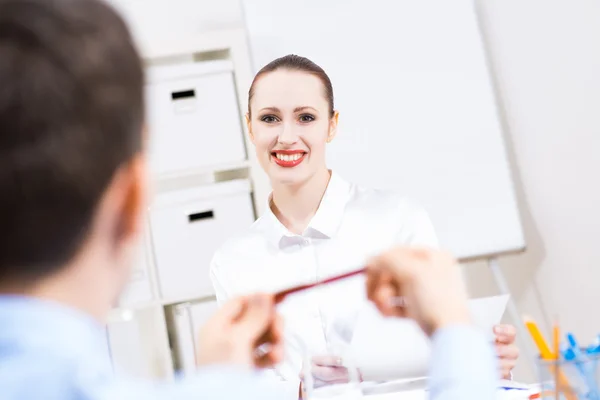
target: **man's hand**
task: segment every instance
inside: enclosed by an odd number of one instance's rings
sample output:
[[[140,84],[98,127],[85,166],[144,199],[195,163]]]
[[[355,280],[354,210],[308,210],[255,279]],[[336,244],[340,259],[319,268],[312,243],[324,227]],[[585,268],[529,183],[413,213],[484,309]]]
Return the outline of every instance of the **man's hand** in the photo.
[[[463,280],[456,260],[450,255],[444,252],[420,248],[397,247],[372,260],[367,269],[367,292],[369,299],[373,301],[382,313],[387,316],[396,316],[414,318],[427,335],[431,335],[437,330],[448,325],[464,323],[470,323],[470,316],[467,302],[468,298]],[[401,296],[404,300],[403,306],[394,305]]]
[[[198,358],[198,365],[217,364],[226,364],[261,367],[268,367],[282,360],[283,354],[282,331],[282,321],[275,311],[275,304],[271,295],[256,295],[252,296],[236,298],[225,304],[206,324],[200,333],[199,340],[200,347]],[[255,350],[262,345],[270,345],[270,350],[265,353],[259,353]]]
[[[515,343],[516,335],[516,330],[514,326],[510,325],[499,325],[494,328],[496,352],[499,358],[500,372],[501,378],[506,379],[510,379],[512,370],[516,365],[517,360],[519,356],[519,350]]]

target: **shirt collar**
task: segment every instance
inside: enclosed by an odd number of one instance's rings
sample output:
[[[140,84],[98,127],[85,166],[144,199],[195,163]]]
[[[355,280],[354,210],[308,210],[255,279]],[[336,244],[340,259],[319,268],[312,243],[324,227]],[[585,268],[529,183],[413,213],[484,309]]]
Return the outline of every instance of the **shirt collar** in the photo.
[[[346,181],[336,173],[332,171],[330,179],[323,197],[320,203],[316,213],[309,224],[305,232],[305,236],[311,236],[317,238],[330,238],[334,237],[343,219],[345,208],[349,198],[351,190],[351,184]],[[297,236],[289,231],[277,218],[271,209],[272,193],[268,196],[265,218],[266,224],[264,233],[265,233],[268,241],[279,248],[286,242],[291,242],[288,240],[281,240]]]

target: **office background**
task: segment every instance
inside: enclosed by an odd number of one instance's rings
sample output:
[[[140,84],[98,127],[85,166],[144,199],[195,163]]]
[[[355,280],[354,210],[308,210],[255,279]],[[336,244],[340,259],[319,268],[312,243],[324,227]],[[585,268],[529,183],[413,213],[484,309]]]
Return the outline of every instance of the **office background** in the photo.
[[[501,265],[519,309],[537,319],[545,329],[554,315],[559,315],[563,329],[576,331],[583,341],[589,341],[600,329],[600,324],[588,304],[595,304],[600,300],[594,286],[600,276],[600,271],[594,267],[600,263],[599,247],[600,235],[600,120],[598,114],[600,100],[600,2],[593,0],[479,0],[481,21],[504,119],[507,145],[528,248],[525,254],[502,258]],[[169,0],[111,0],[128,11],[138,36],[146,42],[164,42],[169,39],[215,30],[236,28],[244,25],[238,0]],[[470,293],[475,297],[493,294],[498,290],[484,263],[466,264]],[[521,362],[515,372],[516,379],[530,381],[534,376],[527,363]],[[364,28],[377,21],[362,21]],[[156,323],[156,315],[150,313],[148,319]]]

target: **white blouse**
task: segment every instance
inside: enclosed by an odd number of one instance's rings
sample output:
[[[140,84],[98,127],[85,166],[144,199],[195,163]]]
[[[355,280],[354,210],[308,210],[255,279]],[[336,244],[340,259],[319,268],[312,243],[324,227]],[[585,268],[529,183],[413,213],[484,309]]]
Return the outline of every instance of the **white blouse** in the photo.
[[[219,304],[234,296],[256,292],[272,292],[300,284],[308,283],[362,267],[369,258],[397,244],[414,244],[437,247],[438,241],[432,224],[427,214],[419,205],[396,193],[363,188],[347,182],[333,172],[324,196],[315,215],[302,235],[293,234],[284,227],[269,208],[248,230],[225,243],[214,256],[211,267],[211,277]],[[351,340],[355,321],[368,304],[366,297],[364,276],[359,276],[330,285],[291,295],[279,305],[279,311],[284,318],[285,330],[285,361],[276,367],[276,373],[288,390],[290,399],[297,398],[300,372],[304,353],[323,354],[332,342],[340,339]]]

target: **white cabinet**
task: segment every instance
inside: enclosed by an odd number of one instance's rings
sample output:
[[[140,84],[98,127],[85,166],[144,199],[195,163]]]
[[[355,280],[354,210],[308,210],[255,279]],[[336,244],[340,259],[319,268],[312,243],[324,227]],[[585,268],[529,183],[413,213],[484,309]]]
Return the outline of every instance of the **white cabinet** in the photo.
[[[150,211],[150,220],[157,275],[162,299],[167,302],[173,302],[209,296],[214,293],[209,275],[210,262],[216,250],[229,238],[250,226],[254,220],[249,181],[245,180],[233,180],[158,195]]]
[[[184,64],[173,66],[156,66],[148,68],[146,91],[147,116],[150,142],[150,161],[153,172],[159,175],[188,174],[211,167],[241,163],[246,160],[246,154],[242,126],[243,118],[239,109],[231,62],[225,60]]]
[[[246,147],[251,145],[245,131],[244,117],[248,87],[253,79],[244,27],[223,27],[218,32],[195,24],[172,30],[166,35],[146,18],[148,14],[160,19],[156,4],[148,5],[146,0],[116,0],[133,24],[136,40],[146,64],[146,81],[145,92],[148,157],[152,183],[156,189],[147,217],[148,228],[136,260],[132,278],[111,316],[107,332],[107,340],[116,373],[144,377],[173,377],[173,361],[167,330],[178,328],[176,337],[189,336],[187,341],[177,339],[179,343],[187,343],[192,349],[187,353],[189,368],[195,369],[195,345],[199,328],[217,307],[216,302],[198,303],[198,299],[213,295],[209,274],[209,263],[215,251],[225,240],[251,225],[255,219],[251,187],[261,195],[270,191],[268,180],[258,166],[254,152],[247,153]],[[253,180],[234,180],[201,186],[197,184],[243,176]],[[168,317],[174,309],[178,309],[179,319]],[[186,301],[193,306],[169,306]],[[137,8],[152,7],[140,14]],[[210,3],[202,1],[198,7],[204,8]],[[180,35],[183,29],[190,34]],[[222,173],[234,170],[233,174]]]

